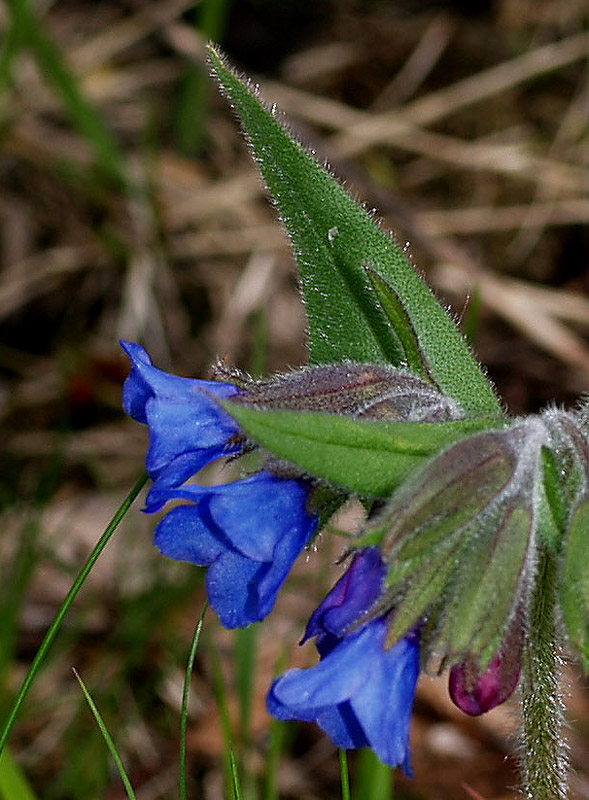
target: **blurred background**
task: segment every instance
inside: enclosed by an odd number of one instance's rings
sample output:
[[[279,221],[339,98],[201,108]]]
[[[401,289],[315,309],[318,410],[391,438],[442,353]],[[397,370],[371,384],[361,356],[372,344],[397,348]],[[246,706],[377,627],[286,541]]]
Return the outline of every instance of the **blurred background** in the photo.
[[[120,389],[128,368],[116,345],[120,337],[144,344],[157,365],[187,375],[205,375],[217,356],[257,374],[305,362],[305,322],[288,242],[269,204],[234,118],[208,76],[203,45],[212,37],[286,117],[290,126],[370,209],[374,208],[455,316],[474,325],[476,352],[513,413],[534,412],[552,400],[570,406],[589,386],[589,9],[583,0],[200,0],[5,0],[0,5],[0,504],[0,711],[4,717],[39,643],[84,559],[141,471],[147,435],[120,412]],[[9,748],[39,799],[123,798],[125,794],[70,668],[77,667],[105,718],[140,800],[177,797],[178,724],[185,665],[192,633],[204,599],[201,574],[188,567],[164,563],[150,544],[153,523],[135,506],[85,586],[18,720]],[[277,666],[311,663],[313,647],[297,649],[306,618],[338,573],[339,543],[325,536],[290,578],[275,612],[260,629],[228,636],[209,613],[197,655],[189,712],[188,758],[189,796],[211,800],[232,796],[226,785],[227,741],[234,742],[246,798],[336,798],[340,796],[337,753],[313,725],[272,725],[264,710],[264,693]],[[399,798],[514,798],[516,706],[504,706],[477,720],[464,717],[448,701],[445,680],[421,678],[412,728],[414,781],[399,776],[395,792]],[[574,798],[589,798],[589,696],[577,665],[566,667]],[[388,779],[365,754],[350,756],[355,800],[391,797]]]

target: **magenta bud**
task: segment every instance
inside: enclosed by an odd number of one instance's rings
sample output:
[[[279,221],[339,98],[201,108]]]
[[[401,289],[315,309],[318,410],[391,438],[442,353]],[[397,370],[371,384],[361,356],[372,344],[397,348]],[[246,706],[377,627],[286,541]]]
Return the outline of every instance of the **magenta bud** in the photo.
[[[518,682],[521,666],[521,653],[517,652],[517,658],[509,657],[497,653],[493,656],[486,669],[481,674],[473,661],[465,661],[456,665],[451,669],[449,679],[449,693],[452,700],[459,709],[472,716],[477,716],[488,711],[504,702],[511,696]]]

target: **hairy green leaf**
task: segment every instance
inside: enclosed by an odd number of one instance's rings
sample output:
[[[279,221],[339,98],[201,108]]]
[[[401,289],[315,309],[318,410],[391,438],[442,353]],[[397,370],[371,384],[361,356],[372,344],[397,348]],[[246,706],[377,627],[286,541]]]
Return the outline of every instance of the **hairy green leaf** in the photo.
[[[491,387],[453,321],[411,266],[398,246],[315,160],[306,150],[293,140],[274,113],[261,103],[255,90],[244,83],[229,67],[215,48],[209,47],[212,67],[225,93],[240,117],[252,147],[253,155],[289,234],[298,265],[308,319],[311,363],[333,363],[347,359],[364,362],[400,364],[407,355],[401,343],[408,328],[404,326],[396,333],[380,303],[365,268],[369,267],[393,288],[410,323],[428,372],[442,392],[458,401],[467,413],[502,416],[502,411]]]
[[[420,621],[431,607],[435,605],[444,594],[446,586],[451,577],[457,552],[460,550],[459,536],[454,535],[447,538],[440,547],[429,552],[427,559],[414,560],[393,565],[386,580],[392,585],[389,596],[382,606],[390,605],[393,600],[394,611],[387,635],[387,641],[390,646],[404,635]],[[409,579],[399,586],[395,586],[405,567]]]
[[[425,652],[457,659],[473,656],[484,667],[496,650],[527,585],[530,548],[534,542],[534,481],[539,480],[540,438],[543,429],[535,424],[517,426],[508,430],[479,433],[457,442],[415,472],[393,495],[381,512],[368,524],[361,545],[379,543],[387,568],[386,588],[372,615],[394,608],[389,631],[389,642],[395,641],[424,617],[429,618],[428,633],[424,640]]]
[[[273,453],[291,462],[303,470],[352,492],[378,497],[386,497],[418,467],[445,447],[490,424],[488,420],[480,418],[437,423],[431,422],[385,422],[370,420],[358,420],[325,413],[298,411],[267,411],[253,410],[228,401],[223,406],[252,439]]]

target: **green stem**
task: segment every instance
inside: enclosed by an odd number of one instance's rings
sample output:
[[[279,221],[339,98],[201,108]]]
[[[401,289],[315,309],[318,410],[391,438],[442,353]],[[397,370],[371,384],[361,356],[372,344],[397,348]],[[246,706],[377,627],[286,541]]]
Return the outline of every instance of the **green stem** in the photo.
[[[564,707],[560,686],[561,656],[556,634],[555,619],[556,584],[556,563],[553,555],[544,550],[540,555],[534,593],[531,601],[526,644],[523,657],[522,698],[521,771],[524,797],[534,800],[567,800],[568,753],[563,736]]]
[[[339,749],[340,776],[342,800],[350,800],[350,794],[349,773],[347,755],[347,751],[344,749]]]
[[[31,686],[60,628],[62,623],[74,600],[91,570],[133,502],[147,481],[147,475],[144,473],[129,493],[117,511],[88,558],[70,589],[46,634],[29,669],[10,712],[8,719],[0,736],[0,753],[2,753],[19,712]]]
[[[205,600],[193,637],[186,669],[183,691],[180,721],[180,748],[179,771],[179,800],[186,800],[187,795],[186,778],[186,738],[187,728],[188,706],[190,683],[193,671],[197,648],[199,641],[205,615],[208,608],[208,602]]]

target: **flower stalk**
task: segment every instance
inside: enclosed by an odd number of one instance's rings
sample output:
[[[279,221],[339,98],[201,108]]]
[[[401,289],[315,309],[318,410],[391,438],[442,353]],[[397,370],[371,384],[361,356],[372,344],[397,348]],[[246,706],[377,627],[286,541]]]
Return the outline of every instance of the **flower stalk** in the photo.
[[[527,635],[523,654],[521,691],[522,701],[521,762],[520,767],[523,795],[530,800],[567,800],[568,751],[563,735],[564,707],[560,685],[562,660],[555,622],[555,612],[557,585],[556,576],[556,558],[544,547],[539,556],[537,579],[531,600]]]

